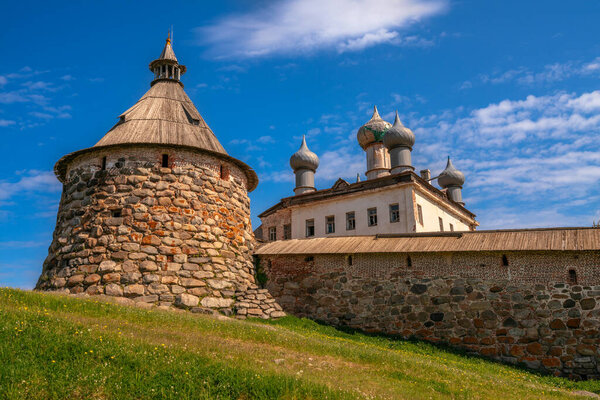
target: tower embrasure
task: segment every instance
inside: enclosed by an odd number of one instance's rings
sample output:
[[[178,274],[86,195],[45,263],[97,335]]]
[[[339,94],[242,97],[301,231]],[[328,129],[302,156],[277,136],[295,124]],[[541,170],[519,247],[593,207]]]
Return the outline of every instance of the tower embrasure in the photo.
[[[266,318],[285,315],[265,289],[260,289],[255,282],[255,271],[251,253],[254,246],[248,192],[256,187],[258,180],[255,172],[244,163],[228,155],[183,89],[180,79],[186,68],[177,62],[169,37],[160,57],[149,65],[155,75],[149,90],[136,104],[119,116],[119,120],[95,146],[63,156],[55,165],[55,172],[63,187],[54,234],[36,289],[121,297],[123,301],[151,304],[164,307],[176,306],[197,311],[218,310],[225,313]]]

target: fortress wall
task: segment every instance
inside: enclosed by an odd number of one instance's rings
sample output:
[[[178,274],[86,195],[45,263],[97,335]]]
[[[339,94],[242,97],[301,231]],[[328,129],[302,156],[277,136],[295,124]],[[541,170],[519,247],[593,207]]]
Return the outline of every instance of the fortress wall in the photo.
[[[260,264],[269,278],[267,288],[286,312],[331,324],[372,332],[418,338],[437,343],[443,343],[494,359],[552,373],[578,378],[600,378],[600,252],[515,252],[507,254],[510,266],[502,267],[500,253],[435,254],[431,253],[411,254],[411,266],[407,265],[407,254],[354,254],[351,266],[346,255],[260,255]],[[576,268],[579,284],[567,284],[567,270]]]
[[[161,146],[155,147],[113,149],[85,154],[71,162],[63,188],[53,240],[36,289],[121,297],[131,301],[164,307],[176,306],[199,312],[218,310],[227,314],[252,315],[265,318],[284,315],[273,299],[256,286],[251,253],[254,246],[245,175],[236,165],[206,154]],[[169,168],[161,168],[162,154],[169,154]],[[102,159],[107,156],[106,170],[102,170]],[[249,300],[241,303],[235,299]]]

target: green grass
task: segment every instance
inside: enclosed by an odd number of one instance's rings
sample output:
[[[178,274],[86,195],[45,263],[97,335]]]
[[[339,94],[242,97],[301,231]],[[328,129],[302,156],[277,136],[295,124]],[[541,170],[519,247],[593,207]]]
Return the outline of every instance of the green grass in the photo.
[[[0,288],[0,398],[13,399],[348,399],[431,399],[445,398],[472,399],[478,398],[493,399],[585,398],[574,393],[583,390],[600,392],[600,382],[574,382],[559,378],[542,376],[477,358],[467,357],[426,344],[341,331],[306,320],[290,317],[275,321],[243,321],[164,311],[150,311],[90,300]]]

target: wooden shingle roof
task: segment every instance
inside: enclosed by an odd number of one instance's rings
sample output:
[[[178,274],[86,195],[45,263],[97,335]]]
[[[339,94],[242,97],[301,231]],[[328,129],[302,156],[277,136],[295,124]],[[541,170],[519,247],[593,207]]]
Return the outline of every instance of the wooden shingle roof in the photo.
[[[389,235],[340,237],[286,240],[270,242],[260,246],[254,253],[259,255],[298,254],[340,254],[373,253],[406,253],[484,251],[584,251],[593,250],[600,251],[600,228],[549,228],[547,229],[532,229],[456,232],[442,232]]]
[[[120,116],[120,121],[93,147],[131,143],[149,143],[195,147],[223,154],[227,154],[215,135],[205,122],[179,83],[172,81],[157,81],[146,93],[142,98]]]

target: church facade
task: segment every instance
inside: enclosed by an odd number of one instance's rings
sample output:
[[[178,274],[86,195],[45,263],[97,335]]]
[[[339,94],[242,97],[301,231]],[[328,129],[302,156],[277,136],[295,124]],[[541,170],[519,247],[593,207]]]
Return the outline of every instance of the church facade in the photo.
[[[350,183],[340,178],[331,188],[316,190],[314,176],[319,165],[319,157],[309,149],[304,137],[299,150],[290,157],[290,164],[296,176],[295,196],[285,198],[259,215],[262,224],[256,233],[265,241],[308,238],[413,233],[421,232],[470,231],[475,230],[478,224],[473,213],[466,209],[462,200],[462,186],[465,180],[464,175],[454,167],[449,157],[446,169],[432,179],[429,170],[423,170],[418,176],[414,171],[410,154],[415,141],[414,133],[402,124],[397,114],[393,125],[383,120],[375,107],[372,118],[358,130],[357,141],[365,152],[367,169],[365,173],[367,180]],[[441,189],[436,188],[431,182],[437,179]]]

